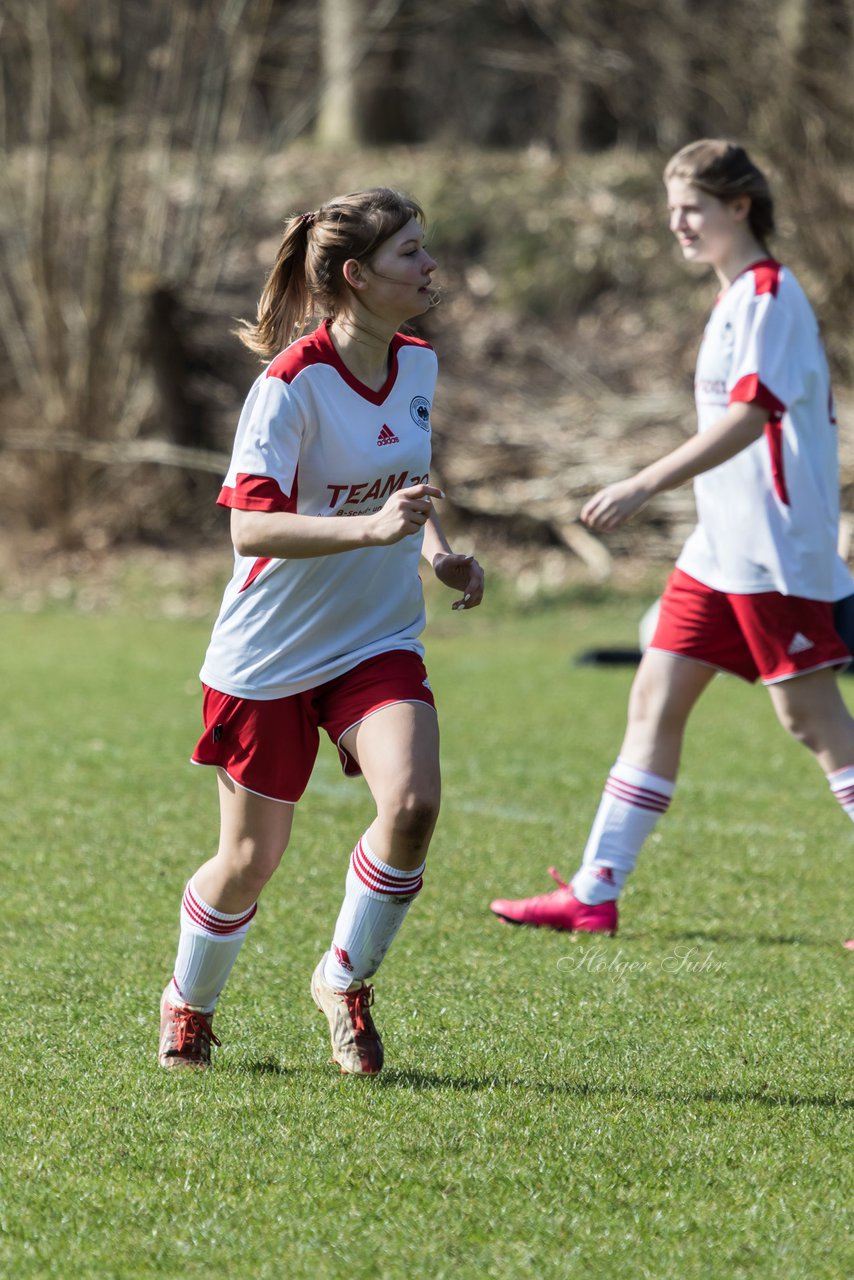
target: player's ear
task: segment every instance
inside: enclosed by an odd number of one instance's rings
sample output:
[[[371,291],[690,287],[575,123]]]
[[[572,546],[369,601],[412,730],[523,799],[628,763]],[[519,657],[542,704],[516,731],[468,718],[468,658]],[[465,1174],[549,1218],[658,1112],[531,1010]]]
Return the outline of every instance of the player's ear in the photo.
[[[750,196],[741,196],[730,202],[730,207],[734,215],[736,221],[742,222],[748,218],[752,202]]]
[[[366,283],[365,275],[363,265],[356,259],[349,259],[344,263],[342,271],[344,279],[350,288],[357,290],[361,290],[365,287]]]

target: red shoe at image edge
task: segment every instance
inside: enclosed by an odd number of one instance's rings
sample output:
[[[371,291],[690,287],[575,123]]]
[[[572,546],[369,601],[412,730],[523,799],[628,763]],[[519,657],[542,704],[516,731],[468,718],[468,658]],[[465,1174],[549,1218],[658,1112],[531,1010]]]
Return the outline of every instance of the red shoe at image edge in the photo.
[[[564,883],[554,868],[549,868],[549,873],[560,887],[548,893],[532,897],[513,900],[495,899],[489,907],[499,918],[508,923],[550,928],[567,931],[616,934],[618,925],[618,912],[616,900],[589,906],[576,898],[570,885]]]

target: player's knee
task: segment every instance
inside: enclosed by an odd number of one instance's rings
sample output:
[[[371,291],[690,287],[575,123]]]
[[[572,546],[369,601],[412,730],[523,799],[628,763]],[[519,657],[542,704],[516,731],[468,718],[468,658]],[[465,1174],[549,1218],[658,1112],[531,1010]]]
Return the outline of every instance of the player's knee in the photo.
[[[680,700],[668,696],[667,691],[656,688],[647,688],[642,686],[633,691],[629,706],[629,724],[637,732],[644,732],[651,737],[655,737],[662,733],[682,733],[688,715]]]
[[[229,846],[222,846],[218,855],[227,862],[232,880],[238,882],[243,889],[257,898],[277,868],[284,852],[284,847],[260,842],[254,839],[246,837]]]
[[[811,714],[800,711],[787,709],[778,711],[778,717],[782,726],[791,737],[812,752],[821,750],[823,737],[821,724]]]
[[[398,803],[392,820],[396,837],[413,849],[425,848],[430,839],[438,817],[439,807],[439,796],[429,791],[410,793]]]

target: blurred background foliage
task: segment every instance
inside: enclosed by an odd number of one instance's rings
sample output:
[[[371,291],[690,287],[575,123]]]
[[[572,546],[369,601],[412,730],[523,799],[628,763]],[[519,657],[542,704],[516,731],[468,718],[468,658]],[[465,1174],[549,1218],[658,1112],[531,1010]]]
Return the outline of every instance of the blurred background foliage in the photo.
[[[120,544],[197,545],[225,538],[225,524],[213,504],[240,404],[257,367],[229,334],[234,317],[252,314],[286,216],[338,192],[382,182],[408,189],[424,203],[444,291],[444,304],[420,326],[439,351],[442,370],[436,416],[436,474],[451,494],[450,523],[537,582],[559,581],[576,571],[604,579],[622,561],[669,558],[691,521],[690,492],[668,495],[605,546],[577,525],[583,495],[648,459],[693,429],[689,374],[715,283],[683,267],[666,231],[660,173],[668,154],[694,137],[726,135],[745,142],[774,179],[779,217],[778,253],[801,274],[824,326],[841,405],[844,506],[854,512],[854,449],[850,405],[854,366],[854,12],[844,0],[5,0],[0,27],[0,469],[6,554],[0,571],[58,550],[103,556]]]

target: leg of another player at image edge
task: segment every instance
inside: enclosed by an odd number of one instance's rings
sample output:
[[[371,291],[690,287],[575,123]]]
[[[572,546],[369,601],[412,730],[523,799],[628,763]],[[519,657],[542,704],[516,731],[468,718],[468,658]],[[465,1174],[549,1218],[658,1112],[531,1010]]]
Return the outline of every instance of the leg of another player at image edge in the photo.
[[[377,970],[403,922],[409,907],[422,886],[424,863],[415,870],[401,871],[378,859],[364,835],[353,850],[346,879],[345,895],[335,928],[331,948],[319,961],[311,980],[311,995],[316,1005],[325,1015],[329,1025],[332,1059],[345,1074],[371,1075],[382,1070],[384,1056],[383,1043],[372,1019],[373,987],[366,982]]]
[[[854,822],[854,766],[837,770],[828,775],[828,782],[833,794],[846,814]],[[854,951],[854,938],[843,942],[844,949]]]

